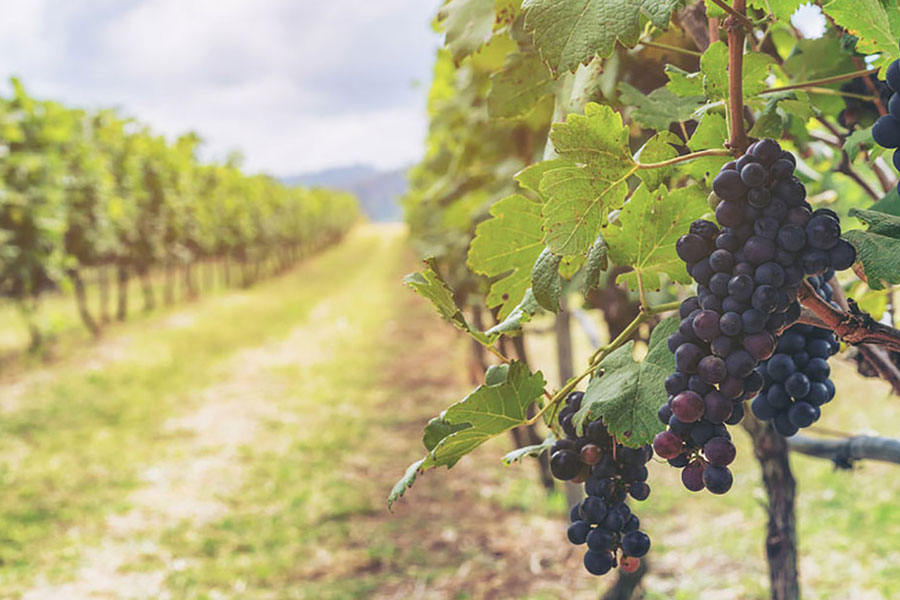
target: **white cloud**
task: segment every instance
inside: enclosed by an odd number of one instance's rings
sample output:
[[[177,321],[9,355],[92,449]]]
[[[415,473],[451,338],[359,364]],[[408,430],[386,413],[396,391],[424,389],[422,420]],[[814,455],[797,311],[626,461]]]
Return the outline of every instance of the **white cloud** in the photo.
[[[0,7],[0,74],[19,74],[33,93],[88,107],[116,105],[168,136],[195,129],[208,141],[206,154],[218,158],[237,148],[245,155],[248,168],[284,174],[362,161],[388,168],[412,162],[421,154],[426,129],[425,88],[412,89],[412,80],[428,80],[438,36],[429,30],[429,21],[439,2],[416,0],[332,0],[325,2],[302,0],[75,0],[59,3],[46,0],[27,0]]]

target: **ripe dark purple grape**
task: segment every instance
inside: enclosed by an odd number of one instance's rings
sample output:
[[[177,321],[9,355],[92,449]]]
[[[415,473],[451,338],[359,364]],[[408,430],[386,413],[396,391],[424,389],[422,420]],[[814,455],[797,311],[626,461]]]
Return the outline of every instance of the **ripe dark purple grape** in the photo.
[[[806,225],[806,234],[809,245],[820,250],[827,250],[835,246],[839,242],[841,230],[837,219],[833,218],[828,215],[814,215]]]
[[[682,482],[685,488],[695,492],[704,489],[705,485],[703,479],[704,466],[698,461],[694,461],[683,468],[681,475]]]
[[[728,439],[724,437],[714,437],[708,441],[704,447],[704,454],[711,465],[725,467],[732,463],[736,456],[736,449],[733,443]]]
[[[632,531],[625,535],[622,542],[622,549],[626,555],[639,558],[644,556],[648,552],[651,543],[649,537],[644,533],[640,531]]]
[[[891,149],[900,147],[900,121],[889,115],[884,115],[877,120],[873,126],[872,131],[872,135],[876,143],[883,147]]]
[[[708,249],[708,243],[700,236],[696,234],[690,233],[682,236],[676,243],[676,252],[681,259],[686,262],[694,263],[706,257]]]
[[[733,476],[731,472],[727,467],[710,465],[703,471],[703,481],[707,489],[714,494],[724,494],[728,492],[732,486],[733,482]]]

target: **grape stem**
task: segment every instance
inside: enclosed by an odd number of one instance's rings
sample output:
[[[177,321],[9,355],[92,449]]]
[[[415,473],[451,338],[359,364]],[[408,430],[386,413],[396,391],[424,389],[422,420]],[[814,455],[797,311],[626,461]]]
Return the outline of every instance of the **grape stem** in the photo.
[[[700,52],[675,46],[652,41],[641,41],[640,44],[646,46],[667,50],[691,56],[698,57],[703,56]]]
[[[596,349],[590,358],[588,368],[570,380],[559,390],[551,396],[545,391],[545,395],[549,395],[549,401],[532,417],[525,421],[523,425],[531,425],[537,422],[548,410],[555,409],[564,398],[585,378],[591,375],[608,355],[621,346],[635,333],[642,323],[656,315],[676,309],[681,305],[680,300],[648,307],[642,306],[639,313],[617,337],[609,343]]]
[[[849,312],[840,311],[818,296],[808,281],[804,281],[799,291],[799,297],[804,306],[810,310],[824,324],[825,328],[830,329],[843,341],[852,345],[856,345],[870,343],[900,352],[900,331],[876,321],[869,314],[861,312],[851,300]]]

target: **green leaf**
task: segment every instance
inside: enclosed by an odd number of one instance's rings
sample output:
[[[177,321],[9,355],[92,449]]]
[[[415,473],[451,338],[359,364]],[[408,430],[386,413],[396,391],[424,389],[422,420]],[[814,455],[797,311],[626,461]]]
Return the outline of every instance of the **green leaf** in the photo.
[[[554,93],[555,83],[547,69],[536,52],[517,52],[509,55],[503,69],[491,76],[492,86],[487,98],[488,113],[493,118],[512,118],[524,116],[532,110],[542,98]]]
[[[774,16],[777,20],[788,21],[796,10],[803,4],[808,3],[808,0],[750,0],[747,6],[761,10]]]
[[[492,307],[501,306],[499,317],[504,320],[524,296],[525,292],[530,286],[530,276],[531,268],[544,247],[541,230],[541,205],[520,194],[513,194],[493,204],[489,212],[492,218],[482,222],[475,228],[475,236],[469,248],[467,263],[473,272],[490,277],[504,276],[492,283],[487,298],[487,306]]]
[[[702,96],[680,97],[665,87],[657,88],[647,95],[626,82],[622,82],[618,85],[620,92],[620,98],[623,104],[635,107],[631,114],[633,120],[649,128],[662,131],[667,129],[672,122],[681,122],[691,119],[695,110],[705,101]]]
[[[647,354],[641,362],[634,359],[634,340],[630,341],[607,356],[599,365],[600,375],[591,379],[586,390],[581,409],[572,420],[580,431],[583,422],[602,418],[608,429],[619,442],[631,447],[637,447],[651,442],[654,436],[665,428],[656,415],[660,405],[666,402],[665,380],[675,369],[674,355],[668,349],[665,339],[679,327],[679,319],[674,316],[663,321],[653,329]]]
[[[550,138],[559,157],[580,164],[550,170],[544,173],[540,187],[541,194],[546,200],[543,210],[544,243],[555,253],[567,256],[584,254],[596,238],[604,217],[610,209],[621,205],[627,193],[627,178],[638,169],[628,147],[628,129],[624,126],[620,115],[607,106],[590,103],[585,108],[585,115],[570,114],[564,123],[557,123],[551,128]]]
[[[508,466],[526,457],[538,457],[552,447],[556,439],[551,433],[540,444],[525,446],[514,450],[506,454],[502,459],[503,464]]]
[[[855,130],[846,138],[842,148],[847,153],[848,158],[851,162],[855,161],[861,150],[870,148],[874,146],[874,141],[872,137],[872,129],[870,127],[865,129],[859,129]]]
[[[765,95],[767,101],[754,126],[749,133],[752,136],[760,138],[777,138],[781,137],[791,115],[795,116],[804,122],[814,115],[807,93],[797,91],[789,91]]]
[[[688,231],[691,222],[708,212],[705,193],[696,186],[669,191],[663,186],[651,193],[646,186],[640,185],[618,215],[618,224],[604,227],[604,236],[609,247],[609,258],[614,264],[633,267],[633,271],[619,275],[616,282],[623,281],[632,289],[656,290],[661,287],[660,275],[664,274],[673,280],[688,284],[690,280],[683,262],[678,258],[675,247],[677,239]]]
[[[648,18],[652,24],[661,29],[667,29],[672,11],[680,5],[683,0],[524,0],[525,30],[534,34],[534,42],[540,53],[555,75],[563,71],[573,71],[581,64],[588,63],[596,54],[606,58],[611,55],[617,41],[627,47],[634,47],[640,39],[643,19]]]
[[[899,194],[896,186],[891,188],[889,192],[878,201],[871,206],[869,210],[885,213],[891,215],[900,217],[900,194]]]
[[[703,75],[703,89],[706,96],[711,100],[728,99],[728,48],[724,42],[718,41],[710,45],[700,58],[701,71]],[[765,80],[774,61],[770,55],[756,52],[749,52],[744,55],[743,59],[742,82],[742,90],[745,98],[749,98],[757,95],[766,88]]]
[[[660,131],[648,140],[636,154],[636,158],[640,163],[647,164],[661,162],[678,156],[678,152],[673,145],[681,145],[681,139],[676,135],[668,131]],[[675,169],[674,164],[673,166],[651,169],[641,169],[637,173],[650,190],[655,189],[666,181]]]
[[[521,302],[515,307],[505,319],[485,332],[489,336],[493,339],[501,334],[509,334],[521,331],[523,325],[531,320],[531,317],[541,310],[534,296],[533,291],[529,288]]]
[[[418,473],[440,466],[452,467],[464,456],[488,440],[526,422],[528,408],[542,395],[545,383],[541,372],[532,374],[524,363],[513,361],[512,363],[495,368],[485,378],[492,381],[479,386],[462,400],[452,405],[442,413],[440,417],[428,423],[425,436],[431,446],[427,455],[409,467],[403,476],[393,488],[388,498],[389,507],[413,484]]]
[[[582,290],[583,295],[587,295],[590,290],[597,288],[600,284],[600,274],[608,268],[608,247],[601,233],[597,238],[590,248],[583,275]]]
[[[558,311],[561,286],[561,279],[559,273],[559,268],[562,257],[551,252],[549,248],[545,248],[538,257],[532,269],[531,276],[532,289],[535,298],[541,307],[554,313]]]
[[[718,113],[707,112],[702,118],[687,145],[693,152],[715,148],[722,148],[728,138],[727,127],[724,116]],[[726,157],[712,156],[693,160],[679,165],[679,170],[699,180],[710,180],[730,158]]]
[[[457,306],[453,298],[452,292],[447,284],[437,272],[435,258],[429,258],[425,260],[427,267],[424,271],[410,274],[403,278],[403,282],[424,297],[428,299],[443,318],[461,330],[467,333],[480,342],[487,343],[487,339],[483,333],[469,325],[462,312]]]
[[[703,77],[701,72],[690,73],[674,65],[668,64],[665,67],[665,71],[670,80],[665,87],[678,96],[689,97],[703,95]]]
[[[478,50],[492,38],[495,17],[494,8],[494,0],[450,0],[439,10],[437,19],[444,24],[446,31],[445,43],[451,53],[454,62],[458,64],[465,58]]]
[[[851,209],[848,214],[863,221],[868,227],[868,231],[856,230],[846,232],[844,236],[857,250],[858,255],[857,260],[861,263],[869,287],[874,290],[879,290],[890,284],[900,284],[900,217],[876,211],[855,209]]]
[[[515,179],[522,187],[535,193],[540,194],[540,182],[545,172],[564,166],[571,166],[572,162],[561,159],[551,159],[532,164],[523,169],[515,175]]]
[[[832,0],[823,6],[823,11],[839,25],[858,38],[857,47],[858,51],[868,54],[881,54],[880,58],[873,63],[876,66],[885,66],[900,56],[897,44],[897,40],[900,35],[900,19],[896,16],[900,9],[896,0]]]

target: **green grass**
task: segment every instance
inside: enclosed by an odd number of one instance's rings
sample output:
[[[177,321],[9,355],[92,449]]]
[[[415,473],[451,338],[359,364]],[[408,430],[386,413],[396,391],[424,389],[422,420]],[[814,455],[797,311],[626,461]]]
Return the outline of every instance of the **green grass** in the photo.
[[[0,597],[16,598],[42,580],[85,579],[79,568],[97,547],[129,550],[115,572],[128,584],[130,576],[159,574],[162,589],[173,598],[293,598],[332,599],[413,597],[567,599],[594,598],[613,578],[594,579],[582,572],[580,551],[564,541],[566,502],[561,493],[544,494],[530,463],[505,469],[498,459],[511,445],[505,437],[490,442],[453,468],[424,475],[389,515],[383,498],[406,464],[421,455],[421,426],[466,390],[464,359],[469,343],[432,315],[424,300],[402,289],[400,275],[416,267],[396,233],[367,228],[289,274],[245,291],[225,293],[121,326],[110,338],[4,387],[0,440]],[[645,594],[646,599],[766,598],[767,576],[763,550],[764,496],[746,434],[739,430],[735,488],[725,497],[689,493],[681,487],[676,470],[656,461],[651,467],[651,498],[635,508],[653,541]],[[900,480],[896,466],[868,462],[852,472],[837,472],[826,462],[796,455],[792,460],[798,483],[800,567],[806,598],[900,598]],[[860,379],[848,363],[834,362],[839,397],[824,411],[824,428],[900,436],[900,405],[880,382]],[[153,487],[147,471],[182,464],[190,494],[164,497],[156,508],[139,494]],[[531,357],[552,373],[552,339],[533,336]],[[222,408],[208,424],[210,438],[184,424],[211,406]],[[123,537],[110,523],[136,513],[152,518]],[[173,510],[207,496],[216,509],[200,517]],[[243,424],[248,430],[231,440],[229,427]],[[209,462],[212,471],[194,470]],[[587,352],[579,338],[578,355]]]

